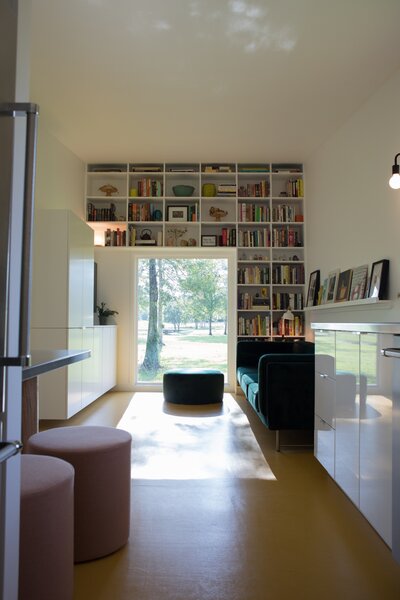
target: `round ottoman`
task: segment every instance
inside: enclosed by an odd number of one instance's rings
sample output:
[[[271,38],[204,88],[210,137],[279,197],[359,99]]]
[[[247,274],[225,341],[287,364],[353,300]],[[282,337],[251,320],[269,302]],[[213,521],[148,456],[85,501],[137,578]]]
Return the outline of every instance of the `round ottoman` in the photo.
[[[43,454],[59,457],[70,463],[75,468],[74,517],[74,556],[75,562],[87,561],[108,555],[125,545],[129,537],[130,515],[131,463],[131,436],[128,432],[110,427],[90,426],[77,426],[50,429],[33,435],[28,441],[28,453]]]
[[[22,454],[21,460],[20,545],[19,570],[19,600],[73,600],[73,513],[74,491],[74,469],[69,463],[53,457]]]
[[[224,377],[223,373],[217,370],[207,369],[180,369],[165,372],[163,376],[163,389],[164,397],[167,402],[182,404],[209,404],[222,402],[224,390]]]

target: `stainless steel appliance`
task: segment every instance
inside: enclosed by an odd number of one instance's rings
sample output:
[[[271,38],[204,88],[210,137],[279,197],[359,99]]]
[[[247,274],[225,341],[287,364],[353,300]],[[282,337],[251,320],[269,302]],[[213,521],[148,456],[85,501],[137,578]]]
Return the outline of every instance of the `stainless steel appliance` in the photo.
[[[38,110],[36,105],[28,103],[29,87],[28,67],[29,63],[28,44],[30,21],[30,0],[1,0],[0,5],[0,387],[1,393],[0,422],[0,597],[4,600],[16,600],[18,595],[19,509],[20,485],[20,460],[22,367],[29,363],[29,314],[31,241],[35,163],[36,127]]]

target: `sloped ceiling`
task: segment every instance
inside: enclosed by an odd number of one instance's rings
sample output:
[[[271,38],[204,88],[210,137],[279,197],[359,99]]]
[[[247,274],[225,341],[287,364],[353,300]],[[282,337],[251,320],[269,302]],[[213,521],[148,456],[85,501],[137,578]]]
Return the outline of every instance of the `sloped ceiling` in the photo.
[[[84,161],[173,160],[181,161],[242,160],[304,161],[389,77],[400,68],[400,1],[394,0],[33,0],[31,100],[39,103],[47,125],[58,139]]]

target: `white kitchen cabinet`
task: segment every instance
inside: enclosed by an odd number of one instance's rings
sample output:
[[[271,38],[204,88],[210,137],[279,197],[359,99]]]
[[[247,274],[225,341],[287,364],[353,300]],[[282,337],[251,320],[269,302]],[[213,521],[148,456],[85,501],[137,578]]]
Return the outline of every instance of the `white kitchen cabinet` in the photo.
[[[312,327],[315,331],[316,356],[315,441],[315,456],[367,519],[388,545],[393,548],[395,558],[399,560],[400,537],[399,518],[399,475],[396,471],[397,450],[400,446],[400,429],[396,429],[396,413],[395,404],[400,396],[396,366],[400,351],[400,326],[396,323],[313,323]],[[331,354],[327,340],[331,337],[335,339],[334,363],[329,359]],[[333,363],[334,367],[334,388],[330,384]],[[333,406],[329,410],[330,400]]]
[[[336,385],[335,418],[335,479],[338,484],[355,504],[359,507],[359,337],[359,333],[337,331],[336,336],[336,369],[335,373]]]
[[[88,226],[71,211],[67,210],[47,209],[37,211],[35,215],[35,228],[34,232],[31,323],[32,328],[48,328],[81,327],[93,325],[94,248],[94,237],[92,229]]]
[[[361,336],[361,351],[360,355],[361,373],[360,400],[360,509],[390,547],[392,543],[392,426],[393,396],[392,387],[393,369],[397,366],[394,360],[381,358],[381,349],[398,344],[396,337],[389,334],[368,333]]]
[[[335,399],[336,395],[335,364],[335,332],[321,330],[315,332],[315,418],[314,449],[315,455],[331,476],[335,477]]]
[[[45,348],[50,350],[64,348],[69,350],[91,349],[91,357],[80,362],[39,376],[39,419],[68,419],[91,403],[107,391],[116,385],[116,345],[117,333],[116,326],[96,326],[85,328],[69,328],[59,329],[55,328],[37,329],[32,330],[32,346],[36,348]]]

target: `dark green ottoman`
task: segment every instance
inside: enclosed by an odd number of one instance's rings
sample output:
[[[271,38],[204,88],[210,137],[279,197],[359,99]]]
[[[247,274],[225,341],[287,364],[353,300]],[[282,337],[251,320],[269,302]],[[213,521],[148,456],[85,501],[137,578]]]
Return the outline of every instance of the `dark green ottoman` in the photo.
[[[173,403],[184,404],[209,404],[222,402],[224,390],[224,377],[223,373],[217,370],[205,369],[180,369],[167,371],[163,377],[163,391],[165,401]]]

